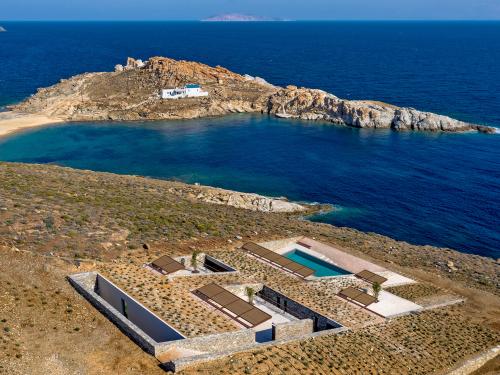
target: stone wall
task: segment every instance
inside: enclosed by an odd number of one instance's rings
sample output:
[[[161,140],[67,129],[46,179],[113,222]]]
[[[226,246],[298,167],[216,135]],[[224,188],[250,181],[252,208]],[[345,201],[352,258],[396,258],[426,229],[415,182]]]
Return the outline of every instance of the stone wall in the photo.
[[[185,349],[207,353],[214,353],[223,351],[230,347],[234,350],[238,350],[238,348],[251,346],[256,343],[255,338],[255,331],[248,329],[238,331],[223,333],[197,337],[165,343],[161,343],[156,346],[155,355],[160,355],[174,348],[181,349]]]
[[[482,367],[487,362],[491,360],[500,354],[500,346],[497,346],[485,352],[479,354],[461,363],[448,373],[448,375],[468,375]]]
[[[199,266],[198,269],[201,272],[194,273],[190,270],[191,266],[191,256],[185,256],[173,258],[177,261],[184,265],[186,268],[185,270],[181,270],[167,275],[168,280],[173,280],[180,277],[200,277],[213,276],[219,274],[238,274],[239,271],[226,264],[219,260],[211,256],[204,253],[200,253],[197,258]],[[220,267],[225,269],[225,271],[214,272],[206,269],[205,264],[206,259],[213,262]]]
[[[299,341],[322,336],[340,334],[349,330],[345,327],[335,328],[335,329],[312,333],[307,334],[302,337],[285,338],[267,343],[255,343],[244,347],[227,349],[223,351],[198,355],[177,359],[162,365],[166,370],[175,372],[185,369],[197,364],[222,358],[239,353],[247,351],[255,350],[286,343]]]
[[[258,292],[258,296],[271,303],[279,307],[285,311],[301,320],[306,319],[312,319],[314,323],[314,331],[318,331],[332,329],[342,327],[342,325],[293,300],[278,292],[266,286],[264,286],[262,290]]]
[[[298,237],[292,237],[284,239],[265,242],[262,242],[258,244],[268,249],[273,251],[277,251],[291,244],[291,243],[295,243],[303,238],[302,236]]]
[[[285,323],[273,324],[272,329],[272,334],[273,340],[289,339],[296,338],[302,338],[312,333],[313,333],[313,321],[310,319],[305,319],[301,320],[295,321]]]

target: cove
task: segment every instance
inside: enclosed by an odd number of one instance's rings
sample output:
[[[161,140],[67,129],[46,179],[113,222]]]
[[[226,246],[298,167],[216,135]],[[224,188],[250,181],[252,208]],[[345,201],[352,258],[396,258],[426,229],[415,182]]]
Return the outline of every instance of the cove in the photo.
[[[162,122],[108,123],[72,123],[33,129],[0,140],[0,160],[33,163],[50,163],[77,168],[178,180],[273,196],[286,196],[292,200],[335,204],[337,209],[329,214],[316,216],[312,220],[378,233],[412,243],[448,247],[462,251],[496,258],[500,257],[499,243],[500,159],[499,137],[495,135],[465,134],[400,133],[388,130],[369,130],[340,127],[329,124],[279,119],[257,115],[234,115],[222,118]]]

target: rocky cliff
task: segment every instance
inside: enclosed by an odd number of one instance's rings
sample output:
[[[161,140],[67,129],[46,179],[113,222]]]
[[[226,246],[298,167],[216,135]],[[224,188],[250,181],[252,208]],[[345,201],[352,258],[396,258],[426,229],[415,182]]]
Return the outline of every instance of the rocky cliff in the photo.
[[[409,108],[402,108],[376,101],[350,101],[341,99],[324,91],[290,86],[284,88],[273,86],[261,78],[238,74],[219,66],[212,67],[196,62],[181,61],[160,57],[154,57],[145,62],[129,58],[125,66],[117,65],[114,72],[82,74],[60,82],[52,87],[40,89],[36,94],[12,109],[20,112],[33,113],[72,121],[81,120],[137,120],[184,119],[247,112],[269,113],[281,117],[328,121],[336,124],[362,128],[390,128],[395,130],[452,131],[478,131],[491,133],[496,132],[494,128],[463,122],[444,116]],[[159,94],[161,89],[182,86],[189,83],[198,83],[209,93],[208,97],[177,100],[161,100]]]
[[[395,130],[451,131],[467,131],[474,130],[494,133],[495,129],[490,127],[472,124],[453,119],[449,117],[416,110],[412,108],[401,108],[386,103],[374,101],[351,101],[340,99],[333,95],[320,90],[307,89],[289,86],[285,89],[281,89],[269,97],[268,112],[274,114],[279,117],[296,118],[307,120],[324,120],[338,124],[361,128],[391,128]]]

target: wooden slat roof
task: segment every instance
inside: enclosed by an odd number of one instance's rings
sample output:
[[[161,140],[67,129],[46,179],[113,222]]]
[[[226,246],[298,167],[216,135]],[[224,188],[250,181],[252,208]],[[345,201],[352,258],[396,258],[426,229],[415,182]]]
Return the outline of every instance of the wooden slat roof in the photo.
[[[200,295],[215,307],[219,308],[224,313],[235,320],[246,326],[254,327],[272,318],[271,315],[268,314],[249,303],[218,285],[214,283],[210,283],[194,291],[194,293]]]
[[[367,270],[364,270],[354,275],[356,276],[373,284],[373,283],[377,283],[381,284],[388,280],[384,277]]]
[[[247,251],[258,257],[262,258],[269,262],[277,265],[290,272],[298,275],[305,278],[314,274],[315,271],[312,269],[304,266],[281,255],[277,253],[252,242],[248,242],[243,245],[242,249]]]
[[[152,265],[162,270],[166,273],[169,274],[186,268],[183,265],[172,258],[168,256],[165,255],[161,257],[152,262]]]
[[[349,287],[344,289],[339,292],[339,296],[352,300],[366,307],[367,306],[377,301],[375,297],[368,294],[360,290],[353,287]]]

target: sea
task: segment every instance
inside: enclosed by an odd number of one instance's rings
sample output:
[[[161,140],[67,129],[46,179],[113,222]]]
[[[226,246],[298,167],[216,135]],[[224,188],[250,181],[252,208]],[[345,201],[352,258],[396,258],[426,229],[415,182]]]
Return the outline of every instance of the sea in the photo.
[[[272,118],[265,115],[231,115],[226,117],[164,122],[98,123],[61,124],[32,129],[0,139],[0,160],[33,163],[48,163],[86,169],[177,180],[275,196],[285,196],[292,200],[332,204],[335,210],[308,219],[381,234],[411,243],[433,245],[500,259],[500,134],[443,134],[348,128],[325,123]],[[466,121],[500,127],[500,22],[262,22],[240,23],[166,22],[0,22],[8,31],[0,34],[0,108],[18,102],[44,87],[76,74],[93,71],[110,71],[129,56],[146,60],[152,56],[164,56],[224,66],[239,73],[262,77],[276,85],[293,85],[322,89],[346,99],[372,99],[447,115]]]

